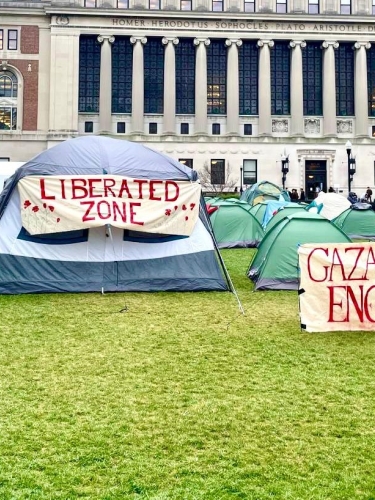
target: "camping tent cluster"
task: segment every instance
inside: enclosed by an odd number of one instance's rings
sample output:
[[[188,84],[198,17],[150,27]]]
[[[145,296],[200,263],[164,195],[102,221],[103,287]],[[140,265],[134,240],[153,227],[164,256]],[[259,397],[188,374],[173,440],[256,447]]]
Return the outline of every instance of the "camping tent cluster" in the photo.
[[[176,161],[141,145],[121,140],[94,136],[68,140],[40,154],[25,164],[10,178],[0,196],[0,294],[59,292],[167,291],[228,290],[230,281],[216,246],[203,198],[199,201],[200,186],[196,172]],[[160,206],[165,225],[179,212],[179,227],[186,225],[191,213],[196,210],[197,217],[190,234],[168,233],[157,230],[135,220],[135,209],[142,209],[143,203],[152,217],[155,207]],[[199,203],[177,205],[177,201],[171,201],[165,210],[157,189],[167,193],[168,186],[188,190],[193,187]],[[86,203],[87,211],[76,228],[62,231],[57,228],[63,223],[56,213],[57,201],[65,211],[68,223],[74,217],[84,192],[88,199]],[[24,197],[25,186],[29,186],[31,195],[34,185],[40,186],[41,195],[40,203],[35,203]],[[106,196],[98,205],[99,222],[94,224],[89,214],[96,197]],[[113,204],[114,218],[125,224],[125,229],[108,223],[109,209]],[[74,187],[75,196],[68,203],[65,189],[68,179]],[[137,203],[131,201],[130,182],[139,187]],[[119,198],[125,208],[125,194],[128,212],[128,219],[114,202]],[[45,188],[48,183],[59,188],[60,196],[54,196]],[[141,186],[149,186],[148,201],[141,192]],[[116,182],[121,182],[121,196],[114,193]],[[44,231],[45,225],[52,220],[55,229]],[[101,192],[97,187],[105,185]]]

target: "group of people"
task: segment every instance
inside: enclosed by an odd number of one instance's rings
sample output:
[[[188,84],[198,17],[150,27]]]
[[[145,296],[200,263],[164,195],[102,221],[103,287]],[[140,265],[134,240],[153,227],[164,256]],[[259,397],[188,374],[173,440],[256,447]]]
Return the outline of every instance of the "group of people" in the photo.
[[[298,193],[297,189],[292,189],[291,191],[287,188],[286,188],[291,200],[292,201],[296,202],[297,201],[305,201],[306,199],[305,192],[303,188],[300,189],[300,193]]]

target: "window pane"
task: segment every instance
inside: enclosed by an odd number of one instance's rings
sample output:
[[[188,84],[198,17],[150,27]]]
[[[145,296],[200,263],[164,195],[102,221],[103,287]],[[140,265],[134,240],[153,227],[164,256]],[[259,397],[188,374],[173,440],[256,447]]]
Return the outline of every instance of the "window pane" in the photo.
[[[161,38],[156,38],[148,37],[146,45],[144,47],[144,113],[163,114],[164,85],[164,47],[161,42]]]
[[[130,114],[132,105],[132,73],[133,47],[130,42],[130,38],[126,37],[116,36],[114,44],[112,46],[112,113],[125,113]]]
[[[85,0],[84,5],[86,7],[91,8],[95,8],[96,6],[96,0]]]
[[[335,54],[336,86],[336,112],[337,116],[354,116],[354,52],[350,43],[341,43]]]
[[[16,30],[8,30],[8,50],[17,50],[17,45],[18,31]]]
[[[322,100],[323,96],[322,83],[322,61],[323,53],[320,42],[308,42],[307,47],[303,49],[302,53],[303,69],[303,85],[304,115],[307,116],[322,115]]]
[[[223,11],[223,3],[222,1],[218,1],[214,0],[212,6],[212,10],[215,11]]]
[[[117,0],[117,8],[124,9],[128,9],[129,3],[128,5],[128,0]]]
[[[211,160],[211,184],[215,184],[224,185],[225,183],[225,161],[223,160]]]
[[[318,14],[319,12],[319,5],[313,4],[309,4],[308,10],[309,14]]]
[[[290,50],[287,42],[276,42],[274,47],[271,51],[271,115],[290,115]]]
[[[3,39],[4,33],[2,29],[0,31],[0,50],[3,50],[3,43],[4,37]]]
[[[367,52],[367,62],[368,84],[368,116],[375,116],[375,47],[371,45],[371,48]]]
[[[255,160],[244,160],[243,163],[243,184],[247,185],[251,185],[256,183],[257,181],[257,161]]]
[[[96,36],[94,35],[84,35],[80,37],[79,60],[79,112],[91,112],[98,113],[99,111],[100,74],[100,54],[101,48]]]
[[[239,103],[240,115],[258,115],[258,65],[259,51],[257,47],[256,42],[243,40],[243,44],[239,49]]]
[[[149,5],[150,10],[159,10],[160,8],[160,0],[150,0]]]
[[[227,60],[227,49],[223,40],[211,40],[211,44],[207,47],[207,112],[210,114],[226,114],[226,82]]]
[[[181,10],[186,11],[191,11],[192,9],[192,4],[191,0],[181,0]]]
[[[247,12],[254,13],[255,11],[255,3],[253,2],[245,2],[244,7],[244,11]]]
[[[181,39],[175,49],[176,53],[175,59],[176,69],[176,114],[195,114],[195,48],[193,44],[193,39]]]
[[[0,107],[0,130],[11,130],[11,124],[12,118],[11,111],[11,107]]]

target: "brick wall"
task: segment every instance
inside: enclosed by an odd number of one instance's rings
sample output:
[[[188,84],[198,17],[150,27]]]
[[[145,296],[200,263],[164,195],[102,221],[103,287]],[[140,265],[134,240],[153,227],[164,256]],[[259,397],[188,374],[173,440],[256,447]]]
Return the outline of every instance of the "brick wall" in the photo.
[[[38,26],[21,26],[20,45],[20,49],[22,54],[39,54],[39,30]]]
[[[35,60],[8,60],[8,63],[14,66],[22,73],[24,81],[23,98],[23,123],[22,130],[27,131],[37,131],[38,100],[38,82],[39,62]],[[29,64],[31,70],[29,72]]]

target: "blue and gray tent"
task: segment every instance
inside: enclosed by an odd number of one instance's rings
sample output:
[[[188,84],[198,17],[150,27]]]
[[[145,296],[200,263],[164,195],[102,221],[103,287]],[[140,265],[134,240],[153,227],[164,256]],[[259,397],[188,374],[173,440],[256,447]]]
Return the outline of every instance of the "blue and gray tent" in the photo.
[[[201,197],[200,214],[192,234],[188,237],[142,233],[107,226],[41,235],[31,235],[22,227],[19,192],[16,185],[23,177],[32,176],[117,175],[132,178],[170,180],[195,182],[198,177],[195,171],[164,155],[141,145],[122,140],[92,136],[68,140],[40,154],[18,169],[10,179],[0,196],[0,294],[11,294],[55,292],[176,291],[190,291],[207,290],[226,291],[232,287],[217,248],[203,198]]]

